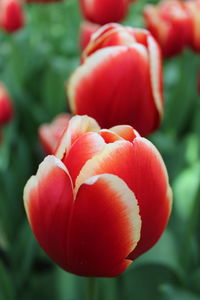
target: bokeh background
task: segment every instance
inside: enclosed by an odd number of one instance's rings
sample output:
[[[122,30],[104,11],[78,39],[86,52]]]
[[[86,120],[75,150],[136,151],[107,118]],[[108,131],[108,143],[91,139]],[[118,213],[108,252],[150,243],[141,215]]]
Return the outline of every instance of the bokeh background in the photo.
[[[64,87],[64,83],[75,68],[79,63],[80,56],[79,43],[79,29],[81,18],[77,0],[67,0],[59,3],[25,5],[26,19],[26,26],[18,32],[10,35],[0,32],[0,80],[5,83],[12,97],[15,107],[15,116],[11,123],[3,129],[3,140],[0,146],[0,300],[45,300],[84,300],[87,283],[87,279],[69,274],[56,267],[39,247],[28,225],[23,205],[23,188],[28,178],[36,172],[38,165],[45,156],[38,140],[37,131],[40,124],[51,121],[57,114],[68,110]],[[130,268],[121,276],[113,279],[98,279],[96,285],[96,300],[150,300],[200,300],[200,151],[200,98],[198,94],[197,81],[200,64],[200,54],[185,50],[182,54],[172,59],[164,61],[165,116],[161,128],[149,138],[158,148],[163,157],[167,167],[174,195],[174,203],[173,212],[167,229],[162,238],[155,247],[132,264]],[[156,3],[157,1],[139,0],[131,6],[129,14],[124,23],[132,26],[143,27],[142,10],[146,3]]]

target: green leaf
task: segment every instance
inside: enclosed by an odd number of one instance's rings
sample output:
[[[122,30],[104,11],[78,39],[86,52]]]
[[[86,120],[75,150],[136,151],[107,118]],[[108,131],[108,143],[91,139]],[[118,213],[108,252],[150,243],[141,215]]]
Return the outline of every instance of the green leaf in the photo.
[[[162,300],[160,288],[163,284],[174,283],[178,282],[176,275],[168,268],[164,266],[153,264],[146,264],[144,265],[136,266],[130,270],[129,270],[121,277],[123,281],[122,280],[123,288],[123,297],[119,300],[123,299],[130,300],[135,299],[150,300],[148,299],[158,300]]]
[[[183,288],[179,288],[174,286],[168,285],[163,285],[160,289],[162,293],[163,296],[162,297],[163,300],[199,300],[199,295],[195,294],[190,291]]]
[[[12,281],[12,279],[8,271],[1,261],[0,262],[0,299],[3,300],[14,300],[15,298],[15,290],[14,285]]]

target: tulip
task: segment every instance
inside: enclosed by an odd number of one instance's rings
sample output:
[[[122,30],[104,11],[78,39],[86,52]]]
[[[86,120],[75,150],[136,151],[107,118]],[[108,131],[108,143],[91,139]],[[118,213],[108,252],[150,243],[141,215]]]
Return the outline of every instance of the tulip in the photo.
[[[198,0],[193,0],[185,2],[185,4],[189,13],[191,14],[192,23],[191,38],[190,45],[192,48],[194,50],[199,52],[200,50],[200,29],[199,31],[200,25],[200,1]]]
[[[10,33],[16,31],[20,29],[24,26],[24,15],[22,6],[19,0],[0,0],[0,27],[4,29],[5,31]]]
[[[82,56],[82,65],[78,67],[72,75],[67,86],[68,92],[69,104],[71,109],[74,114],[82,115],[86,114],[96,119],[99,123],[101,127],[108,128],[115,125],[128,124],[134,127],[141,135],[146,136],[159,127],[163,112],[162,72],[162,64],[160,50],[157,43],[148,31],[129,27],[124,27],[117,24],[109,24],[104,26],[94,33],[89,43]]]
[[[147,28],[152,34],[161,46],[162,50],[164,56],[169,57],[173,56],[181,53],[184,47],[188,45],[190,38],[192,27],[191,17],[186,7],[185,2],[177,0],[168,0],[160,2],[158,6],[147,5],[144,10],[144,16]]]
[[[93,0],[87,1],[89,0],[80,0],[80,6],[83,14],[86,19],[94,23],[96,23],[102,25],[106,24],[110,22],[118,22],[120,21],[126,16],[130,2],[130,0]]]
[[[13,113],[13,107],[10,96],[7,90],[3,84],[4,83],[0,83],[0,125],[3,125],[7,123],[12,119]]]
[[[31,177],[24,188],[24,203],[30,225],[40,245],[53,261],[65,270],[81,276],[99,276],[112,277],[121,274],[131,263],[137,257],[152,247],[159,239],[167,224],[171,209],[171,191],[165,166],[160,155],[154,146],[149,141],[142,137],[130,126],[126,125],[116,126],[108,130],[102,130],[94,119],[86,116],[76,116],[71,119],[61,140],[55,155],[47,156],[40,165],[36,175]]]
[[[54,119],[52,123],[48,124],[44,124],[39,127],[38,133],[40,141],[46,154],[54,154],[55,151],[62,136],[62,135],[67,127],[70,119],[71,118],[70,114],[60,114]]]
[[[97,28],[98,30],[100,26],[97,24],[86,21],[85,21],[81,24],[80,33],[80,45],[82,52],[85,49],[88,44],[93,33],[97,31]]]

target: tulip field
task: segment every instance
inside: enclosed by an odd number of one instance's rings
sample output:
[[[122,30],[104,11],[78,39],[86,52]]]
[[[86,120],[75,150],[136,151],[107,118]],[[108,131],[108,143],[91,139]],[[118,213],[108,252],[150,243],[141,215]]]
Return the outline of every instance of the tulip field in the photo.
[[[200,0],[89,0],[0,0],[0,300],[186,300],[200,300]]]

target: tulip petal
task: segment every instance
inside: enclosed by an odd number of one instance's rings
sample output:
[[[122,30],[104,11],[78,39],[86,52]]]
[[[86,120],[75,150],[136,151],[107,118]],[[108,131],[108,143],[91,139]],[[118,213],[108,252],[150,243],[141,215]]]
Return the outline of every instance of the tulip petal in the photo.
[[[137,201],[133,193],[123,181],[117,176],[106,174],[90,178],[82,184],[78,191],[74,206],[69,237],[70,248],[69,261],[71,262],[70,271],[78,275],[91,276],[103,276],[110,277],[115,276],[123,272],[130,263],[126,258],[135,247],[140,237],[141,221]]]
[[[55,151],[62,136],[64,132],[68,126],[69,121],[72,115],[68,114],[59,114],[52,122],[52,123],[47,124],[43,124],[39,127],[38,132],[39,137],[42,145],[46,154],[54,154]]]
[[[114,46],[121,46],[119,45],[126,46],[131,45],[136,41],[133,35],[129,35],[131,34],[126,30],[126,28],[118,24],[112,23],[105,25],[101,27],[93,34],[90,42],[82,55],[82,63],[89,56],[96,51],[102,48],[104,48]]]
[[[150,35],[147,40],[148,41],[148,45],[150,60],[150,66],[151,80],[153,96],[154,101],[160,116],[161,120],[163,116],[163,92],[162,73],[162,61],[161,52],[159,47],[156,41]]]
[[[169,187],[168,178],[165,166],[160,155],[154,146],[144,138],[138,137],[134,139],[133,143],[126,141],[118,141],[112,144],[107,144],[102,152],[94,157],[85,164],[78,177],[76,183],[76,191],[79,187],[86,179],[99,174],[108,173],[116,175],[126,182],[130,189],[134,192],[140,208],[140,213],[142,220],[141,238],[137,246],[129,258],[133,259],[152,247],[160,237],[168,221],[171,208],[171,198],[169,195]]]
[[[66,168],[62,162],[54,156],[47,156],[40,166],[36,175],[31,177],[27,183],[24,190],[24,203],[28,218],[33,231],[38,241],[47,254],[58,264],[63,268],[67,270],[67,239],[72,206],[73,202],[73,197],[72,184]]]
[[[101,129],[99,133],[106,143],[112,143],[114,142],[122,139],[119,135],[114,132],[110,131],[112,130],[103,129],[102,131]]]
[[[132,127],[128,125],[117,125],[119,126],[115,126],[109,129],[113,132],[114,132],[122,138],[128,141],[132,142],[134,139],[135,138],[140,136],[138,132]]]
[[[142,45],[136,43],[131,46],[122,46],[108,47],[97,51],[87,58],[84,63],[74,72],[69,82],[68,94],[71,108],[74,113],[81,114],[87,114],[93,117],[99,122],[102,127],[108,128],[114,125],[127,124],[131,125],[143,135],[147,135],[155,129],[158,125],[158,121],[159,115],[153,99],[149,70],[148,54],[146,48]]]
[[[75,140],[84,133],[89,132],[97,132],[101,129],[100,128],[98,124],[94,119],[85,115],[83,116],[74,116],[69,122],[68,128],[67,129],[64,134],[56,151],[56,156],[61,159],[62,159],[64,155],[68,150]]]
[[[75,183],[76,178],[79,174],[80,171],[85,163],[95,155],[102,151],[106,145],[102,137],[98,134],[94,132],[89,132],[82,135],[74,142],[69,151],[68,154],[63,157],[62,162],[64,163],[68,170],[72,179],[73,183]]]

